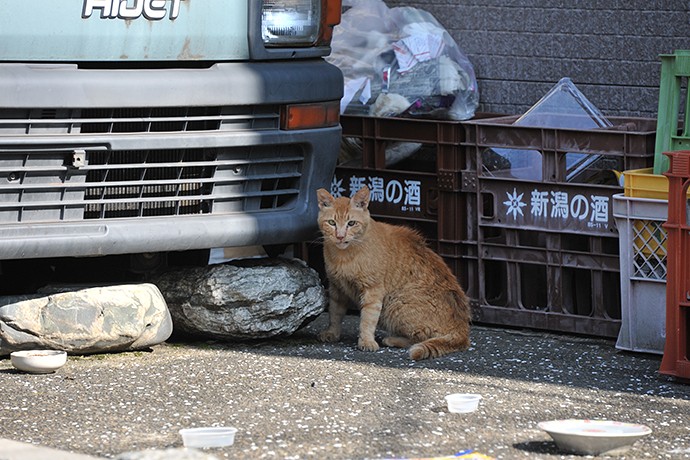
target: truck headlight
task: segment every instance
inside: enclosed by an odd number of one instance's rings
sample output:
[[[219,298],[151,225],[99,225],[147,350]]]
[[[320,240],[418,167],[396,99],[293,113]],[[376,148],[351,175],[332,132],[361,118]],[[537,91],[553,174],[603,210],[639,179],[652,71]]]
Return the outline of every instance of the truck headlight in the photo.
[[[332,29],[340,20],[341,0],[263,0],[262,13],[262,36],[265,46],[308,46],[329,45],[332,33]]]

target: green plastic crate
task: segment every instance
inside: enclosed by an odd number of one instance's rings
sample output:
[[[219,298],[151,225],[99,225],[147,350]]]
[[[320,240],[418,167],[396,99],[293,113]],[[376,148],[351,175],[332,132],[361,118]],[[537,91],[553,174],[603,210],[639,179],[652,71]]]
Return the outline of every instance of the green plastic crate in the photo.
[[[690,77],[690,50],[677,50],[672,54],[660,54],[661,64],[661,73],[654,164],[654,174],[661,174],[669,169],[669,159],[662,153],[667,151],[686,150],[690,149],[690,101],[687,78]],[[679,128],[679,117],[681,105],[681,94],[684,87],[686,94],[684,104],[684,121]]]

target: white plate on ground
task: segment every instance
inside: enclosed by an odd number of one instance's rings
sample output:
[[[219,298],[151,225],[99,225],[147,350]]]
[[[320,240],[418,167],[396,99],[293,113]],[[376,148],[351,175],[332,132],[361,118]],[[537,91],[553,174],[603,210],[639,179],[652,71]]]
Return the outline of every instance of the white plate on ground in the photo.
[[[592,455],[617,455],[626,451],[639,439],[650,434],[652,430],[644,425],[603,420],[571,419],[542,422],[538,424],[539,428],[547,432],[553,439],[559,448],[565,451],[579,454]]]
[[[67,360],[67,352],[58,350],[23,350],[10,353],[11,364],[19,370],[24,372],[38,374],[45,374],[54,372],[65,364]]]

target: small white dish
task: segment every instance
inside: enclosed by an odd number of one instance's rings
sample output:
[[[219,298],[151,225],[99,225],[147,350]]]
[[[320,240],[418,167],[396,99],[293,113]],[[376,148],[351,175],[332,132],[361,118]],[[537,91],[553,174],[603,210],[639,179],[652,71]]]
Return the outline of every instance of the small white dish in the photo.
[[[618,455],[624,453],[639,439],[650,434],[652,430],[644,425],[604,420],[568,419],[542,422],[538,424],[539,428],[547,432],[553,439],[558,447],[563,450],[572,453],[588,455]]]
[[[24,372],[38,374],[42,374],[51,373],[64,366],[67,360],[67,354],[65,351],[53,350],[23,350],[10,353],[10,359],[13,366],[17,369]]]
[[[182,437],[184,447],[193,448],[209,448],[229,446],[233,444],[237,429],[233,427],[201,427],[197,428],[190,428],[180,429],[179,432]]]
[[[475,411],[478,408],[479,402],[482,398],[480,394],[469,394],[457,393],[445,396],[447,403],[449,412],[454,413],[467,413]]]

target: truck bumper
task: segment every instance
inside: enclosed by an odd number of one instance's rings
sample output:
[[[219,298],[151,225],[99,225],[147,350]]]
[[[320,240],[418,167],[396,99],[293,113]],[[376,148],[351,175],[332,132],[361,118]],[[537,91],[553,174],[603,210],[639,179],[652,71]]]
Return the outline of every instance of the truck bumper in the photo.
[[[286,103],[338,101],[343,88],[340,71],[321,60],[305,62],[218,64],[206,69],[113,70],[82,70],[74,66],[0,65],[0,259],[11,259],[102,255],[289,243],[309,239],[316,229],[315,189],[329,186],[340,147],[340,127],[290,131],[280,130],[280,112]]]

